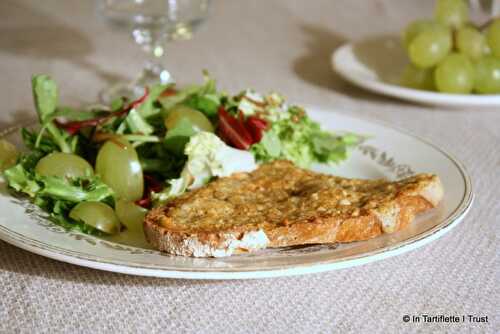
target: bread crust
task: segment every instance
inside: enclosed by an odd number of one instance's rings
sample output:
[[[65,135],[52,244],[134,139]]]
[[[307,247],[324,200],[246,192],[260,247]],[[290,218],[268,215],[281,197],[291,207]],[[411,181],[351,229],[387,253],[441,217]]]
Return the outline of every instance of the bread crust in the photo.
[[[393,233],[407,226],[417,215],[438,205],[443,195],[443,188],[438,177],[430,174],[421,174],[399,181],[347,179],[313,172],[298,168],[286,161],[276,161],[261,166],[253,173],[241,173],[216,180],[208,185],[180,196],[164,206],[155,208],[149,212],[144,221],[145,238],[157,249],[174,255],[204,257],[220,257],[264,248],[340,242],[350,242],[370,239],[385,233]]]

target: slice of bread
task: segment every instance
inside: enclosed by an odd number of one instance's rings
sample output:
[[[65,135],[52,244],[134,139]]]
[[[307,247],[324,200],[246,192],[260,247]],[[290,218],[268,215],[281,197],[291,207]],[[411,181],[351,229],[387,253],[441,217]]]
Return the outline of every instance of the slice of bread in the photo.
[[[145,238],[157,249],[175,255],[202,257],[218,257],[265,248],[309,244],[347,242],[370,239],[384,233],[391,233],[401,229],[410,223],[417,214],[437,206],[443,196],[443,189],[439,177],[429,174],[420,174],[398,181],[350,179],[317,173],[296,167],[288,161],[276,161],[261,166],[251,173],[238,173],[231,176],[218,179],[201,188],[189,192],[149,212],[144,222]]]

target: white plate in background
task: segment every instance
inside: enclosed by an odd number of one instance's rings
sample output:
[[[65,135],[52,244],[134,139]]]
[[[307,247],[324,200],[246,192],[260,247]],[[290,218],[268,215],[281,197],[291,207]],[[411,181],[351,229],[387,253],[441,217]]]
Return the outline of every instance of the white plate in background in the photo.
[[[332,55],[331,62],[334,70],[343,78],[353,84],[370,91],[381,94],[401,99],[424,104],[455,107],[489,107],[500,106],[500,95],[454,94],[442,93],[413,89],[398,85],[403,70],[408,61],[400,42],[400,38],[392,36],[382,36],[351,43],[345,44],[336,49]]]

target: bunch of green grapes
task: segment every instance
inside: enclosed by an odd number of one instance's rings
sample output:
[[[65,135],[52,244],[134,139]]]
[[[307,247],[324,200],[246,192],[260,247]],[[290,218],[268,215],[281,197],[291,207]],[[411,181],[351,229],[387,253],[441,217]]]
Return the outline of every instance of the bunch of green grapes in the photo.
[[[437,0],[433,19],[417,20],[408,25],[403,35],[403,43],[409,57],[410,63],[403,73],[402,84],[411,88],[427,90],[436,90],[440,92],[462,94],[476,93],[483,94],[500,94],[500,19],[492,20],[485,29],[480,29],[472,24],[469,20],[469,8],[464,0]]]

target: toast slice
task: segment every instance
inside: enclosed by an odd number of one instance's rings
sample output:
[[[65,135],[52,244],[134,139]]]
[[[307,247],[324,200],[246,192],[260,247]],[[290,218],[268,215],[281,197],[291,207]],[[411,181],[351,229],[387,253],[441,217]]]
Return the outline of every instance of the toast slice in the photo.
[[[157,249],[175,255],[202,257],[218,257],[265,248],[309,244],[347,242],[369,239],[385,233],[391,233],[401,229],[410,223],[416,215],[437,206],[443,196],[443,188],[438,177],[431,174],[419,174],[399,181],[350,179],[322,174],[299,168],[287,161],[276,161],[261,166],[251,173],[238,173],[214,181],[203,187],[187,193],[171,201],[164,206],[153,209],[146,217],[144,227],[146,239]]]

